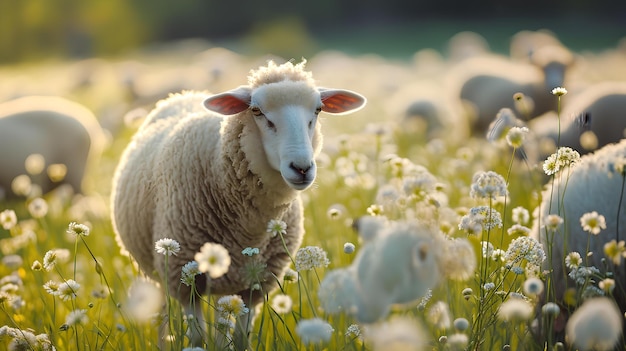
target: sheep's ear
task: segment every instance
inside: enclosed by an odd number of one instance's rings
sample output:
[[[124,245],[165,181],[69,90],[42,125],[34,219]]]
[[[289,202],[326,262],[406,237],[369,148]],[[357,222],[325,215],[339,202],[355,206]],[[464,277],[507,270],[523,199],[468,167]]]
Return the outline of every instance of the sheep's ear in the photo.
[[[318,88],[323,105],[322,110],[325,112],[333,114],[344,114],[356,111],[366,105],[366,98],[358,93],[347,90],[337,89]]]
[[[231,115],[239,113],[247,109],[249,106],[251,99],[251,88],[246,86],[242,86],[235,89],[209,97],[204,101],[204,105],[208,110],[227,115]]]

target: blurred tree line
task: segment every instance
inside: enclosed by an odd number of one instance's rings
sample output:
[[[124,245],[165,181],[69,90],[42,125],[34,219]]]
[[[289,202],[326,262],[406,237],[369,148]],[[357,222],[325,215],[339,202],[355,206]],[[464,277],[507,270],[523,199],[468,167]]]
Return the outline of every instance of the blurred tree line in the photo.
[[[608,16],[620,23],[626,23],[626,0],[557,0],[553,1],[533,0],[520,1],[490,0],[471,1],[459,0],[430,1],[426,0],[318,0],[314,1],[298,0],[293,1],[271,0],[262,1],[250,0],[229,1],[219,0],[0,0],[0,62],[11,62],[61,57],[85,57],[99,55],[112,55],[149,42],[191,37],[202,37],[210,40],[227,37],[231,38],[253,34],[273,23],[287,18],[291,20],[295,31],[315,32],[317,28],[332,27],[340,30],[342,26],[356,26],[365,24],[369,21],[387,22],[418,20],[422,18],[442,17],[446,18],[516,16],[561,16],[572,14]]]

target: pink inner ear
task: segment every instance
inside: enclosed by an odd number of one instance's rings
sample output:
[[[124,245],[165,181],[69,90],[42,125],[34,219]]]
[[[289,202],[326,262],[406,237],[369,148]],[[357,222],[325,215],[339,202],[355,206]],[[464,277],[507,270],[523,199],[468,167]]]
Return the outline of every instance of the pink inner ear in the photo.
[[[221,94],[207,99],[204,104],[207,109],[226,115],[230,115],[239,113],[243,111],[249,107],[248,103],[232,95],[226,94]]]
[[[322,101],[324,105],[322,110],[329,113],[341,113],[349,111],[360,107],[363,103],[363,99],[359,96],[340,92],[340,93],[333,94],[323,98]]]

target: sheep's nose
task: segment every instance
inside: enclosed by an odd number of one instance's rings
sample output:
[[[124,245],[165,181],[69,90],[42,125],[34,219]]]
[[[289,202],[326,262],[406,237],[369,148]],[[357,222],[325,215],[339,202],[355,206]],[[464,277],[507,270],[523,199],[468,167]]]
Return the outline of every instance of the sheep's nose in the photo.
[[[297,165],[292,162],[290,164],[290,168],[295,171],[301,174],[301,175],[305,175],[309,170],[311,168],[312,164],[309,164],[305,166]]]

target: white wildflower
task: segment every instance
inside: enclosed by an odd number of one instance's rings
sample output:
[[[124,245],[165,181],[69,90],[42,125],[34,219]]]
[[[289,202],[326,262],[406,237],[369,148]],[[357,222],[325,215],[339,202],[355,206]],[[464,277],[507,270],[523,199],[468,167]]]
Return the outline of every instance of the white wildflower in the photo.
[[[199,272],[208,273],[211,278],[215,279],[221,277],[228,271],[231,261],[231,259],[228,250],[222,245],[214,243],[206,243],[201,247],[200,252],[195,254],[194,259],[198,264]]]
[[[168,238],[164,238],[156,241],[155,244],[155,249],[158,253],[166,256],[177,255],[180,250],[180,244],[176,240]]]

